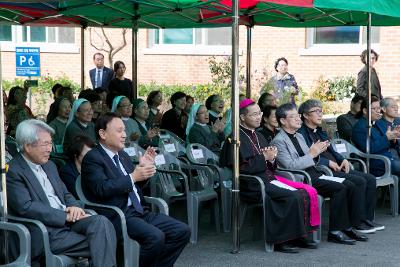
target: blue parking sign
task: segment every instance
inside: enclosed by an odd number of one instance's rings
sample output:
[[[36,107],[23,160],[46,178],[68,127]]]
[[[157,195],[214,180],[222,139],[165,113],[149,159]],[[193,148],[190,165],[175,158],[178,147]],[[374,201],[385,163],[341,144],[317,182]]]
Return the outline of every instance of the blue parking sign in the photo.
[[[16,76],[40,76],[40,48],[36,47],[16,47]]]

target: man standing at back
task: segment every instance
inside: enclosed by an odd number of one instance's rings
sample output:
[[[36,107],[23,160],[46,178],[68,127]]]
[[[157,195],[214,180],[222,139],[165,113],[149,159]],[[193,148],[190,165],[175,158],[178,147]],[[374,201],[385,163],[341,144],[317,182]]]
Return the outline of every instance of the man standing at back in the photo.
[[[155,167],[154,162],[155,152],[153,148],[149,147],[139,161],[138,165],[134,166],[128,154],[123,151],[126,137],[125,127],[121,118],[114,113],[106,113],[97,119],[96,126],[96,134],[100,144],[87,153],[82,162],[82,188],[87,198],[91,201],[103,204],[116,206],[124,212],[126,220],[128,235],[140,244],[140,266],[146,267],[157,266],[173,266],[173,265],[188,242],[190,237],[190,230],[187,225],[166,215],[149,211],[141,191],[136,183],[146,180],[155,174]],[[113,223],[118,236],[121,236],[121,232],[119,218],[113,214],[105,214]]]
[[[97,88],[101,88],[105,89],[108,93],[108,87],[111,80],[113,79],[114,75],[114,71],[111,69],[104,66],[104,55],[100,53],[95,53],[93,56],[93,60],[96,67],[95,68],[90,70],[89,72],[93,90]]]
[[[116,265],[115,255],[116,251],[116,240],[115,231],[109,220],[103,216],[86,214],[74,197],[67,190],[60,178],[55,164],[48,159],[52,150],[52,143],[51,134],[55,133],[51,127],[39,120],[25,120],[19,124],[16,130],[16,141],[23,152],[11,161],[7,175],[8,202],[12,214],[22,217],[39,220],[46,226],[48,232],[51,251],[55,254],[61,254],[73,257],[88,257],[94,266],[102,266],[107,267]],[[32,261],[40,260],[43,253],[43,242],[40,232],[35,226],[28,226],[31,233],[32,245]]]

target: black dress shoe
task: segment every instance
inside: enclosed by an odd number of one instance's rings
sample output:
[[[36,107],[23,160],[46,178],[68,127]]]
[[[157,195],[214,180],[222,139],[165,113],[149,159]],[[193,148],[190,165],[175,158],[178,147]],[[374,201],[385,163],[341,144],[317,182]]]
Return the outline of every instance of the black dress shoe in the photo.
[[[290,244],[286,243],[281,243],[283,244],[275,244],[274,249],[276,251],[278,251],[284,253],[299,253],[299,249],[296,247]]]
[[[328,242],[332,242],[349,245],[355,245],[356,242],[357,241],[349,237],[344,233],[340,231],[338,233],[334,234],[330,232],[328,234]]]
[[[294,241],[295,246],[297,246],[301,248],[313,249],[317,249],[318,245],[317,243],[311,240],[307,240],[306,238],[299,238]]]
[[[361,241],[364,242],[368,241],[368,237],[365,236],[360,234],[361,233],[357,233],[359,232],[353,228],[351,228],[351,230],[342,231],[347,235],[347,236],[357,241]]]

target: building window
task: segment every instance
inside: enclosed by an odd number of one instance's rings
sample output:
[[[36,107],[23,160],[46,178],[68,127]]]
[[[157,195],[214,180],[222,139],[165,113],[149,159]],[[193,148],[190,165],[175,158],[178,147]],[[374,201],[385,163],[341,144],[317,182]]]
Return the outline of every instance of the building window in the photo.
[[[352,26],[341,26],[339,27],[325,27],[317,28],[313,29],[312,44],[361,44],[366,43],[366,27]],[[379,27],[371,27],[371,39],[372,43],[379,43]]]
[[[11,25],[0,25],[0,41],[12,41],[12,36]]]
[[[74,28],[60,27],[46,27],[22,26],[22,42],[30,42],[53,43],[75,43],[75,33]]]
[[[231,49],[231,27],[223,27],[221,28],[203,28],[167,29],[157,29],[148,31],[148,49],[150,53],[185,54],[229,54]]]

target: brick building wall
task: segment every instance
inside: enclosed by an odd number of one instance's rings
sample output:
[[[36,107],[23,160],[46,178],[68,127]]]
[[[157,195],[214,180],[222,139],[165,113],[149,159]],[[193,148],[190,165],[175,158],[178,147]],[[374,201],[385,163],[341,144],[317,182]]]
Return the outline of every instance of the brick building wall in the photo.
[[[255,27],[253,31],[252,48],[253,88],[254,94],[258,93],[258,89],[255,79],[265,69],[270,76],[274,73],[273,65],[276,58],[283,56],[289,60],[289,72],[294,74],[300,86],[306,90],[310,89],[316,79],[322,75],[326,77],[356,75],[362,66],[358,55],[362,50],[362,48],[350,55],[340,55],[347,53],[338,48],[334,52],[339,55],[326,55],[320,54],[307,55],[304,51],[307,46],[306,29],[275,28],[269,27]],[[172,55],[149,53],[148,44],[148,30],[140,30],[138,38],[138,76],[140,84],[153,82],[169,84],[193,84],[210,82],[210,76],[207,60],[211,55]],[[389,95],[400,93],[397,85],[400,74],[399,64],[400,60],[400,27],[380,27],[380,43],[376,50],[381,54],[376,67],[379,75],[384,94]],[[53,76],[65,74],[77,82],[80,83],[80,29],[75,29],[76,51],[67,53],[41,53],[41,73]],[[2,57],[3,79],[15,79],[15,53],[11,51],[2,51]],[[121,60],[125,62],[127,69],[126,77],[131,77],[131,30],[127,34],[127,46],[114,56],[114,61]],[[91,86],[88,74],[89,69],[93,68],[92,55],[97,51],[90,45],[88,30],[86,30],[85,62],[86,86]],[[245,65],[246,61],[246,27],[240,27],[240,64]],[[109,29],[107,32],[111,41],[115,43],[122,42],[121,35],[121,29]]]

